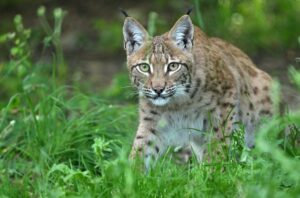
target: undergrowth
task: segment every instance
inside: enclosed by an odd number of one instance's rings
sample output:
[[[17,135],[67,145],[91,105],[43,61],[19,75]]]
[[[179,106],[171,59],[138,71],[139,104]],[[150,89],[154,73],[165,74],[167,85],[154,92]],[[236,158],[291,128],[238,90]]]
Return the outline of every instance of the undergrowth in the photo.
[[[112,104],[109,97],[116,98],[114,94],[110,95],[108,90],[117,90],[113,87],[105,91],[102,99],[95,93],[85,94],[78,88],[59,84],[57,72],[61,72],[56,67],[63,63],[62,56],[54,57],[53,63],[46,65],[32,61],[28,45],[30,38],[30,31],[23,27],[21,17],[17,16],[15,20],[17,30],[2,37],[5,41],[13,43],[11,52],[13,55],[11,61],[2,64],[0,85],[9,88],[8,81],[15,81],[18,88],[1,100],[0,125],[0,197],[162,197],[297,197],[300,193],[299,129],[300,121],[300,110],[289,111],[283,115],[277,114],[268,121],[263,123],[257,132],[256,148],[250,151],[244,148],[242,135],[244,131],[242,126],[233,134],[231,147],[223,150],[226,160],[220,161],[217,156],[210,162],[197,163],[193,162],[186,165],[176,165],[166,154],[147,175],[141,168],[142,164],[138,161],[134,164],[128,161],[128,154],[137,124],[137,106],[131,103],[123,104]],[[293,82],[300,88],[300,71],[292,67],[289,73]],[[48,45],[54,45],[60,54],[59,39],[51,42],[51,35],[59,25],[45,36]],[[274,94],[274,100],[279,102],[278,95]]]

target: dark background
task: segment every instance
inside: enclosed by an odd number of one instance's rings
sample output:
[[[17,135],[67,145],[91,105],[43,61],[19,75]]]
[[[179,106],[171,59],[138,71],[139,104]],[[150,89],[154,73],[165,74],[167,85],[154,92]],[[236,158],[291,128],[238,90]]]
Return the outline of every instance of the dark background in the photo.
[[[0,0],[0,33],[3,34],[14,30],[13,20],[15,15],[20,14],[23,18],[24,26],[32,30],[30,44],[33,51],[33,58],[39,61],[48,62],[52,61],[53,48],[43,49],[42,41],[45,35],[36,11],[42,4],[46,9],[46,15],[50,24],[54,24],[52,13],[55,8],[59,7],[67,12],[63,22],[62,29],[61,42],[67,67],[66,79],[68,84],[85,84],[86,89],[92,91],[100,91],[109,86],[116,75],[126,75],[125,62],[125,53],[122,48],[122,28],[124,16],[119,12],[118,8],[122,7],[132,16],[137,18],[146,28],[150,18],[154,16],[155,26],[155,34],[160,34],[168,30],[180,16],[193,6],[194,10],[191,15],[195,24],[200,25],[208,35],[220,37],[235,44],[248,54],[258,66],[280,80],[283,88],[283,98],[290,103],[297,103],[298,99],[293,88],[289,83],[287,69],[291,64],[297,68],[296,57],[299,57],[300,23],[299,11],[300,7],[299,1],[289,0],[283,1],[279,0],[253,1],[239,0],[233,1],[224,0],[200,1],[166,1],[162,0],[146,1],[137,1],[129,0],[125,1],[91,0],[80,1],[68,0],[61,1],[57,0]],[[9,45],[1,44],[0,63],[10,60]]]

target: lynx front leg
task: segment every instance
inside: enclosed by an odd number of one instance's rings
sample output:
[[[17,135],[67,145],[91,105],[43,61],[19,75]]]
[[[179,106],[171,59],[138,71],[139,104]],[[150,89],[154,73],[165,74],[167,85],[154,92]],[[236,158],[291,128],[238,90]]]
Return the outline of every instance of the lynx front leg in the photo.
[[[159,138],[158,138],[156,129],[147,127],[142,124],[140,124],[134,141],[130,156],[131,159],[135,159],[137,157],[144,158],[145,166],[147,170],[149,170],[151,166],[152,163],[157,160],[160,155],[162,154],[165,149],[161,143]]]
[[[205,148],[204,150],[205,143],[205,140],[203,136],[201,136],[198,134],[191,134],[191,137],[190,144],[194,154],[195,154],[196,157],[198,162],[202,162],[203,160]]]
[[[237,126],[236,123],[238,119],[237,109],[236,105],[228,102],[226,103],[222,103],[216,108],[211,112],[211,121],[210,130],[212,130],[213,135],[208,143],[208,144],[212,145],[210,152],[207,152],[207,159],[211,160],[216,157],[217,155],[219,159],[223,160],[226,158],[226,154],[224,152],[228,147],[231,143],[231,135]]]
[[[151,110],[148,114],[144,112],[146,112],[147,111],[142,112],[140,118],[140,122],[135,138],[130,155],[131,160],[132,159],[136,159],[134,158],[139,157],[144,158],[145,166],[147,170],[149,170],[151,166],[152,163],[157,160],[160,155],[162,155],[165,150],[165,147],[160,140],[158,135],[158,131],[156,129],[157,121],[159,118],[158,113],[154,112],[156,111]]]

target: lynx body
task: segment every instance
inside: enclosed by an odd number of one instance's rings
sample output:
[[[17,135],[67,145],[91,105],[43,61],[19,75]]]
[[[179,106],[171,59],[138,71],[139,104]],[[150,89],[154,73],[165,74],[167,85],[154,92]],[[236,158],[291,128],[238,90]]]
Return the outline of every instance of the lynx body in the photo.
[[[261,117],[272,113],[272,103],[270,94],[271,80],[270,76],[255,66],[248,56],[236,47],[220,39],[209,37],[193,24],[188,15],[183,15],[175,24],[170,31],[160,36],[150,37],[145,29],[133,17],[126,17],[123,28],[124,40],[124,45],[127,55],[127,63],[131,80],[139,93],[139,124],[130,156],[134,158],[138,155],[145,157],[145,163],[148,168],[151,159],[156,159],[170,147],[181,147],[195,154],[198,160],[202,161],[207,149],[207,131],[212,130],[217,141],[228,142],[228,137],[236,127],[235,123],[240,122],[245,126],[245,142],[251,149],[254,145],[254,135],[255,129]]]

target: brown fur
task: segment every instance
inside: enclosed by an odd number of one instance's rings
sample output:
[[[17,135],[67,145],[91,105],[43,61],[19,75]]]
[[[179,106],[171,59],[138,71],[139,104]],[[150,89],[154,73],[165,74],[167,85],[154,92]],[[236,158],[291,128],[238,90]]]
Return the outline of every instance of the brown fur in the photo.
[[[236,47],[218,38],[210,38],[197,27],[192,25],[189,16],[185,15],[180,18],[169,32],[153,38],[149,37],[145,29],[141,25],[137,25],[138,29],[131,29],[142,36],[137,45],[130,45],[130,38],[126,28],[128,21],[136,21],[130,17],[125,20],[124,29],[125,43],[132,51],[125,47],[127,51],[127,64],[133,84],[140,92],[151,93],[157,88],[173,93],[175,88],[175,94],[170,96],[167,103],[162,105],[146,94],[140,94],[140,122],[130,157],[134,158],[139,153],[145,155],[146,166],[150,158],[156,158],[163,153],[170,146],[179,146],[192,149],[199,160],[203,159],[207,144],[205,132],[212,128],[216,131],[216,140],[229,142],[227,137],[237,127],[234,123],[240,121],[245,125],[246,133],[246,142],[249,147],[254,147],[253,137],[256,126],[262,116],[272,114],[272,103],[270,94],[271,78],[268,74],[257,68],[246,54]],[[171,75],[165,72],[163,68],[169,68],[170,63],[175,61],[181,64],[180,70]],[[137,69],[137,65],[143,63],[149,64],[153,70],[150,74],[141,74]],[[186,128],[199,127],[204,133],[200,135]],[[189,28],[180,33],[181,28]],[[182,95],[175,95],[182,91]]]

